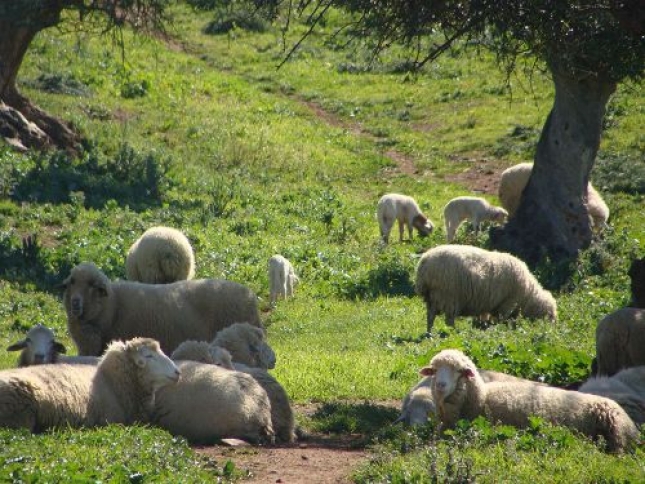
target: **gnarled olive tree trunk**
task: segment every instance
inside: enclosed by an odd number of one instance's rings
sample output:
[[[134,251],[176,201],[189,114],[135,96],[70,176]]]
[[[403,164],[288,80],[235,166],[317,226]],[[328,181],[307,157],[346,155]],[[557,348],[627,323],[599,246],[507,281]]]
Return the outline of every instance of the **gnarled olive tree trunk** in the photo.
[[[582,80],[569,77],[555,65],[550,65],[555,87],[555,101],[541,134],[538,144],[531,176],[522,196],[519,208],[504,227],[491,230],[491,240],[495,248],[516,254],[531,265],[547,256],[556,261],[575,257],[580,250],[589,246],[592,237],[589,217],[586,207],[586,188],[599,146],[603,119],[607,102],[617,86],[614,81],[597,77],[590,77]]]

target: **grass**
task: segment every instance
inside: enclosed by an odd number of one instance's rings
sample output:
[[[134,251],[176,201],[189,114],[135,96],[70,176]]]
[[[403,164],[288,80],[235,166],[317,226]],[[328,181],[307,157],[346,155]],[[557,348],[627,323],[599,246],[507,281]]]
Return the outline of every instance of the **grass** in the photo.
[[[334,22],[316,32],[290,63],[276,69],[284,54],[281,35],[274,27],[255,33],[235,28],[217,36],[203,32],[214,17],[177,6],[172,44],[126,34],[126,59],[107,41],[86,33],[43,32],[33,44],[20,75],[22,91],[45,109],[74,123],[89,138],[83,157],[72,161],[59,154],[26,155],[0,149],[0,343],[7,347],[35,323],[48,324],[73,353],[57,286],[75,264],[91,259],[112,278],[124,278],[124,257],[131,243],[147,228],[160,223],[183,229],[196,249],[197,277],[223,277],[244,283],[259,294],[278,363],[274,373],[295,403],[322,402],[324,413],[302,423],[307,428],[333,432],[367,432],[370,442],[379,442],[373,462],[355,476],[357,482],[455,480],[466,471],[484,481],[498,475],[520,483],[552,475],[567,482],[639,480],[641,449],[632,457],[607,456],[583,439],[567,433],[565,453],[543,448],[520,432],[502,442],[467,431],[441,442],[387,426],[396,416],[373,408],[371,402],[400,399],[417,380],[417,370],[440,348],[464,348],[480,366],[563,385],[584,377],[594,352],[594,329],[599,318],[629,301],[627,270],[631,257],[642,255],[645,244],[641,121],[645,107],[642,86],[622,85],[611,101],[599,160],[591,178],[612,208],[611,227],[571,268],[539,267],[538,276],[545,286],[557,289],[558,323],[518,320],[516,330],[505,324],[478,330],[464,317],[451,329],[438,317],[432,338],[424,338],[425,310],[412,288],[418,254],[445,241],[441,209],[452,197],[474,193],[454,178],[483,164],[496,173],[516,162],[529,160],[554,95],[548,78],[516,74],[508,87],[490,57],[469,52],[451,53],[417,75],[401,73],[403,53],[396,50],[370,65],[364,50],[342,51],[329,35]],[[160,430],[111,428],[103,430],[58,432],[35,437],[6,431],[3,438],[18,439],[22,455],[36,455],[42,447],[51,447],[61,475],[105,481],[141,472],[147,480],[169,481],[164,469],[135,454],[135,437],[163,442],[163,449],[178,449],[173,461],[188,481],[218,471],[196,458],[183,442],[168,440]],[[413,195],[438,228],[430,237],[401,244],[394,233],[389,247],[380,246],[374,213],[377,199],[388,191]],[[267,259],[278,252],[292,260],[301,279],[295,298],[268,312]],[[111,443],[133,455],[130,464],[121,464],[115,454],[87,453],[91,477],[72,467],[87,445],[110,449]],[[18,460],[18,454],[5,454],[4,462],[21,462],[16,477],[33,483],[43,471]],[[416,172],[406,175],[387,152],[409,158]],[[458,241],[486,246],[486,233],[477,238],[460,229]],[[0,368],[14,366],[15,354],[0,353]],[[66,442],[70,455],[56,455],[58,441]],[[381,419],[361,427],[371,412]],[[560,470],[544,474],[543,464]]]

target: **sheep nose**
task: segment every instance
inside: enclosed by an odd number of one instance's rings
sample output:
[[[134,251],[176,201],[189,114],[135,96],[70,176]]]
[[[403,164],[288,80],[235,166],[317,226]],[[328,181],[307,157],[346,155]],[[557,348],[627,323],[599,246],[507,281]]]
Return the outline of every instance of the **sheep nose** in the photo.
[[[446,387],[446,383],[444,382],[437,382],[436,381],[435,386],[437,390],[442,392],[445,391]]]
[[[44,361],[44,355],[42,354],[35,354],[34,357],[34,363],[37,364],[42,364]]]

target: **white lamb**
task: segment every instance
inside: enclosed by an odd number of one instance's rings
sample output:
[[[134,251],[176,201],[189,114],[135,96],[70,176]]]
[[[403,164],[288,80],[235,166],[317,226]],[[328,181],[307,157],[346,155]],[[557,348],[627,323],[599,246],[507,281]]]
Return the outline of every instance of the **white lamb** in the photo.
[[[531,416],[538,416],[554,424],[569,427],[593,438],[602,437],[606,441],[608,450],[618,452],[628,449],[639,440],[639,432],[633,421],[617,403],[607,398],[526,382],[500,382],[484,383],[473,362],[459,350],[443,350],[433,357],[429,366],[422,370],[423,375],[433,376],[432,393],[439,420],[445,428],[452,428],[459,419],[471,420],[481,415],[495,423],[520,427],[528,427]]]
[[[215,346],[203,341],[188,340],[183,342],[175,349],[171,355],[172,361],[186,360],[215,365],[232,370],[234,369],[231,353],[223,347]]]
[[[268,266],[268,272],[270,292],[270,300],[271,304],[275,304],[280,296],[285,299],[293,296],[295,286],[299,283],[299,279],[296,274],[291,262],[281,255],[274,255],[269,259]]]
[[[399,240],[403,242],[404,225],[407,226],[409,239],[413,240],[413,228],[416,228],[421,236],[426,236],[430,234],[434,227],[432,223],[421,211],[417,203],[412,197],[394,193],[382,195],[377,204],[377,219],[379,224],[382,241],[386,244],[389,242],[389,236],[395,221],[398,221],[399,229]]]
[[[130,424],[136,422],[148,422],[150,415],[150,406],[156,390],[162,386],[172,384],[179,379],[179,371],[169,358],[161,352],[156,341],[142,338],[137,338],[126,343],[116,342],[112,344],[97,366],[89,365],[47,364],[0,371],[0,427],[24,428],[37,433],[51,428],[70,427],[88,427],[116,423]]]
[[[135,241],[129,250],[126,259],[126,275],[129,280],[152,284],[164,284],[182,280],[188,280],[194,278],[195,266],[195,261],[192,247],[187,237],[180,231],[171,227],[158,226],[146,230],[140,238]]]
[[[475,230],[475,234],[478,235],[481,222],[487,221],[503,223],[508,215],[508,212],[503,208],[494,206],[484,199],[479,197],[461,196],[451,200],[444,206],[444,216],[447,240],[450,244],[454,239],[457,230],[464,220],[470,221],[473,225]]]
[[[24,339],[13,344],[8,347],[6,351],[21,351],[18,360],[17,366],[20,367],[44,364],[58,363],[77,364],[90,364],[94,365],[98,364],[99,358],[92,356],[65,356],[66,348],[61,342],[57,341],[52,330],[41,324],[31,327]]]
[[[243,372],[233,371],[209,364],[204,364],[191,361],[179,361],[178,365],[182,374],[180,381],[175,385],[163,388],[157,392],[155,404],[155,423],[175,435],[180,435],[194,443],[210,443],[223,438],[237,438],[254,442],[272,441],[274,434],[271,419],[271,404],[267,393],[253,377]]]
[[[528,183],[533,167],[533,163],[520,163],[509,168],[503,171],[501,175],[498,195],[502,205],[508,212],[508,216],[512,217],[518,209],[523,191]],[[599,230],[606,227],[610,212],[608,207],[601,196],[589,181],[587,189],[587,199],[586,203],[588,212],[591,218],[594,229]]]
[[[209,279],[185,281],[159,285],[125,281],[111,282],[93,263],[83,263],[73,268],[69,277],[63,283],[64,291],[64,304],[67,314],[68,329],[80,355],[99,356],[111,340],[145,336],[158,340],[163,350],[170,353],[182,342],[189,339],[209,341],[221,329],[238,321],[244,321],[257,326],[261,324],[256,295],[249,289],[233,281]]]
[[[212,346],[225,348],[231,355],[234,362],[242,363],[248,366],[269,369],[275,368],[276,360],[276,354],[266,340],[266,332],[261,328],[245,323],[235,323],[217,332],[214,339],[210,342]]]
[[[442,245],[426,251],[422,256],[417,267],[415,287],[416,291],[425,301],[427,310],[427,332],[431,331],[436,315],[443,312],[446,316],[446,323],[452,327],[457,316],[492,317],[502,319],[510,316],[517,312],[528,318],[548,318],[554,322],[557,316],[556,302],[549,291],[544,290],[523,261],[507,253],[494,252],[467,245]]]
[[[596,328],[596,352],[598,375],[603,376],[610,376],[625,368],[636,366],[645,365],[645,309],[625,307],[605,316],[598,324]]]

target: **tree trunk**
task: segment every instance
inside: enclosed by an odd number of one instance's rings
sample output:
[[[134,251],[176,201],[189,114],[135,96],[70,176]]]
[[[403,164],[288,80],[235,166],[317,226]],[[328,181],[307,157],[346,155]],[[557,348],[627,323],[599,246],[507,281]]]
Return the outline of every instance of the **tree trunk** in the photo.
[[[60,12],[60,8],[53,7],[53,11],[41,10],[31,13],[37,15],[37,18],[30,17],[17,20],[10,15],[4,17],[0,16],[0,135],[10,144],[19,149],[27,149],[31,148],[44,149],[54,147],[74,152],[81,138],[66,123],[51,116],[32,104],[17,91],[16,78],[26,52],[32,40],[39,31],[58,22]]]
[[[607,102],[617,86],[614,81],[600,78],[573,79],[553,65],[550,65],[555,87],[555,101],[541,134],[537,147],[532,174],[522,196],[519,208],[504,227],[491,230],[491,240],[494,247],[517,255],[531,265],[547,257],[557,261],[575,258],[581,249],[587,248],[591,241],[590,219],[586,207],[586,188],[599,146],[603,119]]]

